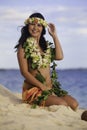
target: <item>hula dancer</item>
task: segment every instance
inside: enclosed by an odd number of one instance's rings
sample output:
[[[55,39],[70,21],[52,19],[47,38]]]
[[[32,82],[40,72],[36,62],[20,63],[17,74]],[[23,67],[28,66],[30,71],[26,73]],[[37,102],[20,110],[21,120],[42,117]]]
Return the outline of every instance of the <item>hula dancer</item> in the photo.
[[[25,79],[23,85],[22,98],[24,102],[34,105],[44,106],[57,105],[62,105],[69,106],[74,110],[77,108],[78,104],[76,100],[68,94],[68,92],[62,89],[57,77],[56,70],[56,65],[54,61],[55,60],[62,60],[63,58],[63,52],[59,41],[58,38],[55,25],[52,23],[47,23],[41,13],[35,13],[31,15],[30,15],[28,19],[25,20],[24,24],[25,24],[21,30],[21,36],[19,40],[17,45],[15,47],[17,50],[17,55],[20,71],[24,78]],[[51,43],[45,39],[44,35],[46,34],[46,26],[48,29],[49,35],[52,37],[54,44],[55,47],[53,48]],[[49,65],[51,64],[52,66]],[[51,75],[50,73],[51,71]]]

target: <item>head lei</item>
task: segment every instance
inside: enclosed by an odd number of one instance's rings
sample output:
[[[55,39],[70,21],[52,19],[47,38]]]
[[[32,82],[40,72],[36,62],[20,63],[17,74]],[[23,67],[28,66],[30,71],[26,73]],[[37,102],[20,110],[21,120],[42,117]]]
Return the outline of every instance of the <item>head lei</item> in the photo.
[[[24,23],[26,24],[24,25],[30,24],[28,23],[40,24],[44,26],[44,27],[48,27],[46,26],[48,25],[46,21],[41,18],[35,17],[30,18],[26,19]]]

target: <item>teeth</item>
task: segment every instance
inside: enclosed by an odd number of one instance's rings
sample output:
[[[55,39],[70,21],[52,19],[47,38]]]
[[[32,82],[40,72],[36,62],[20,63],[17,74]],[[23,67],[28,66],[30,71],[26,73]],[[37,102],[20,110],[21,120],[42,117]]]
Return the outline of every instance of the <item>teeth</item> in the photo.
[[[31,30],[36,33],[38,31],[36,30]]]
[[[33,31],[35,33],[38,31]]]

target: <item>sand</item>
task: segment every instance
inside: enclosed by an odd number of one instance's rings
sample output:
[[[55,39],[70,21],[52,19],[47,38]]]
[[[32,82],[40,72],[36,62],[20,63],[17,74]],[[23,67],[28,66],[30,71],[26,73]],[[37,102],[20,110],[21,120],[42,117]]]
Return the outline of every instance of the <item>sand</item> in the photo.
[[[59,105],[60,106],[55,105],[48,107],[38,107],[34,109],[32,109],[30,105],[23,103],[21,99],[21,94],[15,94],[13,93],[9,90],[4,87],[5,86],[0,85],[0,130],[87,130],[87,121],[81,120],[81,115],[84,110],[85,109],[82,109],[78,108],[77,111],[73,111],[70,107],[67,107]]]

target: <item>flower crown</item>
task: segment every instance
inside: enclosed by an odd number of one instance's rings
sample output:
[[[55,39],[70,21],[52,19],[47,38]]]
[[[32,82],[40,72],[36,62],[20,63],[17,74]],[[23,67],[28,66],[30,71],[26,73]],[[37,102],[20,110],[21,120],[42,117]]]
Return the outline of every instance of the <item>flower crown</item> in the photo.
[[[40,24],[44,26],[44,27],[48,27],[46,26],[48,25],[46,21],[40,18],[36,17],[34,17],[26,19],[24,23],[25,23],[25,25],[29,24],[30,23]]]

